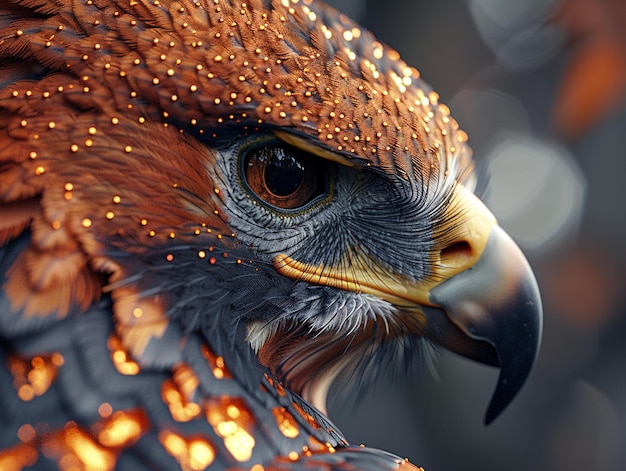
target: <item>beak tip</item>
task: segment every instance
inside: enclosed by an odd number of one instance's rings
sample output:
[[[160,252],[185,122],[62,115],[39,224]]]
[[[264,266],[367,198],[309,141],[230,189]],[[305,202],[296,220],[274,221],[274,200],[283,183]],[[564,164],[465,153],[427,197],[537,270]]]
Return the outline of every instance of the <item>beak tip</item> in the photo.
[[[486,425],[492,423],[513,400],[526,381],[536,360],[542,335],[542,309],[539,289],[531,268],[519,248],[502,229],[496,226],[492,229],[489,241],[472,272],[466,271],[452,277],[431,291],[431,299],[445,310],[453,323],[466,335],[465,349],[455,348],[457,352],[486,363],[500,366],[499,379],[484,419]],[[475,348],[487,344],[491,349]],[[467,309],[475,305],[483,309]],[[484,355],[485,351],[494,355]],[[494,356],[497,362],[490,361]]]
[[[484,421],[486,426],[494,421],[515,398],[526,382],[536,362],[542,336],[542,308],[540,302],[527,302],[521,312],[517,312],[514,317],[520,319],[514,332],[507,332],[501,344],[496,346],[499,361],[501,369],[497,385],[487,410]],[[531,294],[529,298],[539,299],[538,290],[534,277],[526,279],[529,281],[528,291]],[[518,340],[511,342],[511,338]]]

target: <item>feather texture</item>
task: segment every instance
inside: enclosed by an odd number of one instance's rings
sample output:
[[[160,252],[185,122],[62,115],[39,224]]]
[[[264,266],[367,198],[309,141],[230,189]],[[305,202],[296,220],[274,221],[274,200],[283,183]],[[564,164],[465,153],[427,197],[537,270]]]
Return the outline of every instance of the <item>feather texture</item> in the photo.
[[[350,276],[375,264],[367,279],[384,284],[383,268],[413,281],[428,278],[434,254],[449,242],[441,225],[457,184],[472,190],[474,178],[467,138],[434,93],[398,56],[344,16],[323,5],[307,1],[155,0],[5,0],[0,7],[0,374],[0,467],[48,469],[119,469],[384,470],[417,468],[391,454],[350,446],[327,418],[299,396],[304,395],[322,410],[330,385],[366,382],[383,370],[413,368],[424,354],[423,312],[402,310],[374,296],[282,276],[276,271],[276,257],[286,252],[327,275]],[[252,141],[276,139],[275,134],[323,159],[329,182],[323,199],[305,211],[281,214],[246,191],[241,172],[241,151]]]

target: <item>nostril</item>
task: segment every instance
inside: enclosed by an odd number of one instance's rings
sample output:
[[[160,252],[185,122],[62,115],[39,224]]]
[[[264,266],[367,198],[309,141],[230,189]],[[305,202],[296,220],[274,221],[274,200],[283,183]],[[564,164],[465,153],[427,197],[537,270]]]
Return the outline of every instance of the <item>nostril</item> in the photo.
[[[472,250],[470,244],[465,241],[458,241],[441,250],[440,255],[440,261],[443,266],[450,268],[460,268],[469,265],[472,259]]]

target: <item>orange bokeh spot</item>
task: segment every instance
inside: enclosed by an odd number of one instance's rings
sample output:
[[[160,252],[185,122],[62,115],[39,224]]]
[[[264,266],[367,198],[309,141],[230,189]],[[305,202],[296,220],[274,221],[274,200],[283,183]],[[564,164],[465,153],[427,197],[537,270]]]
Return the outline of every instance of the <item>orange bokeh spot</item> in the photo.
[[[294,438],[298,436],[300,432],[297,421],[295,419],[292,414],[283,407],[275,407],[271,410],[277,422],[278,427],[281,432],[285,437],[290,438]]]
[[[42,447],[43,453],[49,458],[57,460],[58,467],[62,471],[73,471],[77,470],[92,471],[111,471],[115,468],[116,455],[113,451],[106,448],[100,444],[88,433],[80,428],[73,422],[68,422],[62,430],[46,437]]]
[[[62,366],[64,361],[62,356],[58,353],[54,353],[49,355],[39,355],[34,357],[29,361],[13,356],[8,359],[8,366],[10,371],[14,378],[13,385],[16,389],[19,398],[24,401],[29,401],[46,393],[56,378],[58,367]]]
[[[209,441],[202,437],[185,437],[169,431],[163,431],[159,433],[159,439],[165,450],[177,460],[183,471],[202,471],[209,467],[215,458],[215,450]]]
[[[208,346],[203,344],[201,348],[202,354],[207,361],[216,379],[231,379],[232,375],[226,367],[223,357],[214,355],[211,351]]]
[[[224,444],[233,457],[238,461],[242,462],[247,461],[251,458],[254,447],[256,443],[252,434],[252,430],[254,426],[254,419],[244,401],[238,398],[233,398],[226,396],[219,398],[212,398],[207,401],[206,406],[206,414],[207,420],[213,427],[216,433],[224,440]]]
[[[23,468],[31,466],[35,464],[38,458],[38,454],[36,450],[33,446],[25,444],[19,444],[10,448],[0,451],[0,470],[7,471],[22,471]]]
[[[116,369],[120,374],[127,375],[135,375],[139,373],[140,369],[139,365],[131,358],[127,351],[123,346],[119,338],[115,335],[111,335],[108,340],[107,344],[111,358]]]
[[[202,413],[200,405],[195,402],[187,400],[186,396],[181,391],[173,380],[167,380],[162,383],[161,392],[161,396],[163,400],[168,406],[173,419],[179,422],[187,422],[199,416]]]
[[[113,448],[126,447],[134,444],[148,428],[148,420],[144,412],[139,409],[124,411],[116,411],[104,422],[98,426],[94,427],[99,443],[106,447]]]

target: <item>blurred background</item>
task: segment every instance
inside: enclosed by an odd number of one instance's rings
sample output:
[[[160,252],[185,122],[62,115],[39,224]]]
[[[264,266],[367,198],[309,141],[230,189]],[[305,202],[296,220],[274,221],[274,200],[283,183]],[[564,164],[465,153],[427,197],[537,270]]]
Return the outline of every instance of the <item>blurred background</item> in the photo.
[[[394,48],[432,84],[469,136],[477,162],[489,177],[489,188],[483,196],[502,224],[524,250],[536,272],[544,301],[545,322],[543,342],[538,364],[520,395],[496,422],[485,428],[483,418],[498,372],[446,353],[438,357],[435,374],[426,370],[405,385],[381,381],[357,407],[331,407],[330,415],[351,442],[393,451],[430,471],[505,470],[509,471],[626,470],[626,209],[626,0],[337,0],[330,2],[368,28]]]

